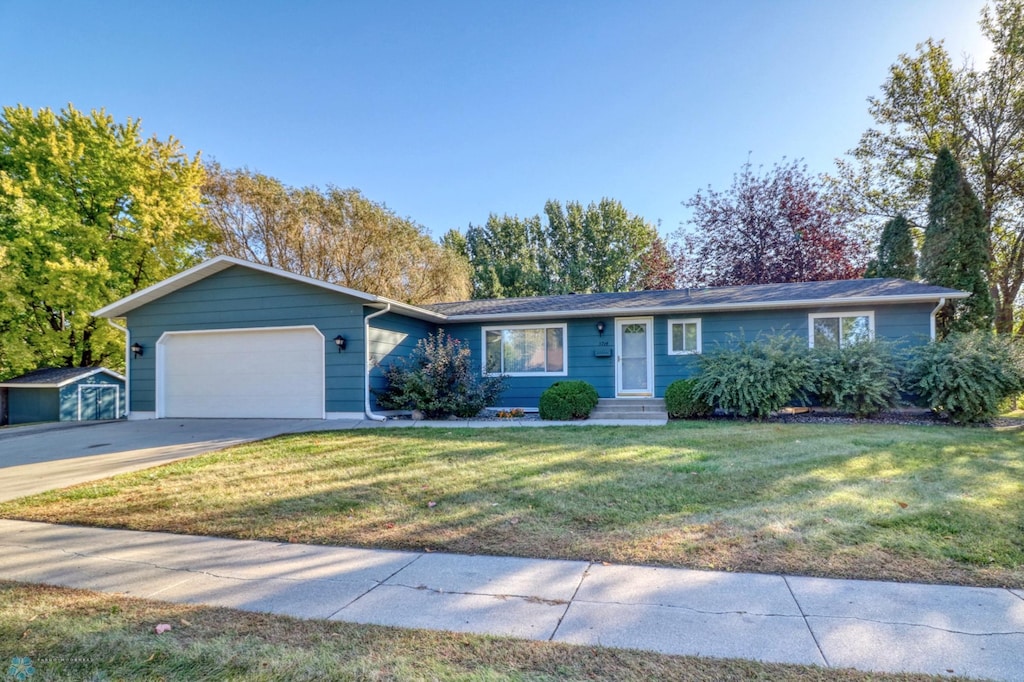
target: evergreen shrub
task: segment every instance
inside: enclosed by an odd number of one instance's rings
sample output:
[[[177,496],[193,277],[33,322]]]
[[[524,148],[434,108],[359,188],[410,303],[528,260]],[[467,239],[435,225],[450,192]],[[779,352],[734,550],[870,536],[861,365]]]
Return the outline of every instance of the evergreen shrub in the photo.
[[[814,363],[805,341],[784,333],[749,342],[739,339],[735,343],[704,353],[699,360],[701,371],[696,378],[693,394],[695,399],[739,416],[761,420],[795,401],[806,402],[809,389],[814,377]]]
[[[569,380],[554,383],[542,393],[539,402],[539,414],[542,420],[555,420],[586,419],[598,403],[599,397],[595,388],[589,383],[579,380]]]
[[[814,353],[815,369],[813,390],[822,406],[850,413],[859,418],[869,417],[893,408],[900,402],[902,380],[899,361],[892,344],[884,341],[864,341],[844,348],[830,349],[816,349]]]
[[[919,397],[923,404],[936,411],[945,412],[951,421],[958,424],[984,422],[999,414],[1001,401],[1024,390],[1024,353],[1019,342],[987,332],[953,333],[944,339],[915,349],[908,368],[909,377],[908,388]]]
[[[713,406],[696,398],[695,391],[697,380],[692,378],[690,379],[682,379],[674,381],[666,388],[664,398],[669,417],[677,419],[682,418],[704,418],[713,412]]]

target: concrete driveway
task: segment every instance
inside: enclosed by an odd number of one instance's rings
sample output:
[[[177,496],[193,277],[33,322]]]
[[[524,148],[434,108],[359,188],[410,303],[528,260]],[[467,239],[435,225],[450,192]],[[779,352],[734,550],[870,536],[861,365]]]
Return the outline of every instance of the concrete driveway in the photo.
[[[0,502],[11,499],[125,472],[142,469],[224,448],[235,444],[262,439],[285,433],[350,428],[359,422],[337,420],[192,419],[165,419],[157,420],[62,424],[21,427],[0,430]]]

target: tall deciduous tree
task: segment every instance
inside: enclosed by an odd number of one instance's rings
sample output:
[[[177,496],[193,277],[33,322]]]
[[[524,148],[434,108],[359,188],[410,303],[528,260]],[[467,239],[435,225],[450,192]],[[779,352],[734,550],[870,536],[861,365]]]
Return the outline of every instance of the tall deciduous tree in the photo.
[[[635,289],[642,290],[668,290],[677,288],[679,284],[679,260],[662,238],[658,236],[647,251],[642,254],[639,260],[640,276]]]
[[[658,238],[657,231],[641,217],[628,212],[619,201],[606,198],[584,207],[580,202],[567,202],[564,206],[558,201],[550,200],[546,203],[544,212],[547,218],[548,267],[547,278],[552,288],[551,293],[587,293],[638,290],[643,274],[641,259]]]
[[[957,68],[942,43],[930,39],[917,47],[916,54],[902,54],[892,67],[878,97],[869,98],[869,110],[878,126],[864,133],[850,160],[840,161],[839,180],[851,205],[869,220],[903,211],[917,226],[926,224],[930,172],[941,147],[948,147],[961,164],[970,183],[977,190],[993,249],[993,264],[988,280],[995,306],[995,327],[1001,334],[1014,331],[1015,306],[1020,306],[1024,279],[1024,115],[1024,2],[1020,0],[997,0],[982,10],[980,25],[994,51],[983,69],[969,63]],[[1016,333],[1024,335],[1024,320],[1018,307]]]
[[[902,214],[898,214],[895,218],[886,222],[883,228],[877,251],[877,257],[868,266],[865,277],[894,278],[913,280],[917,278],[917,259],[910,224]]]
[[[314,187],[292,188],[271,177],[246,170],[225,170],[214,164],[209,167],[204,192],[207,215],[220,234],[220,242],[212,248],[213,252],[243,258],[336,284],[415,304],[462,299],[469,297],[468,264],[456,252],[433,241],[421,226],[364,197],[358,190],[329,187],[324,191]]]
[[[200,206],[203,169],[197,157],[189,157],[175,139],[144,138],[138,119],[119,123],[102,110],[85,114],[70,105],[59,112],[5,106],[0,123],[0,378],[42,366],[123,366],[124,335],[89,316],[89,312],[173,274],[194,263],[212,234],[205,224]]]
[[[546,290],[543,271],[546,267],[547,247],[539,216],[523,218],[512,216],[491,214],[483,226],[470,225],[465,236],[467,257],[472,269],[472,298],[507,298],[536,295]]]
[[[922,249],[921,276],[930,283],[960,289],[972,293],[968,299],[948,302],[936,316],[937,332],[940,338],[952,331],[966,331],[991,328],[994,309],[988,288],[986,273],[990,262],[990,253],[984,213],[980,202],[964,177],[960,166],[947,148],[942,148],[938,154],[931,176],[928,210],[928,224]]]
[[[585,206],[579,202],[547,201],[544,208],[545,221],[538,215],[528,217],[491,215],[483,226],[469,226],[464,239],[466,255],[473,269],[473,294],[475,298],[514,297],[557,294],[623,291],[641,288],[656,277],[652,270],[658,263],[644,259],[659,241],[657,231],[640,217],[629,213],[617,200],[603,199]],[[461,244],[453,234],[445,238],[449,244]]]
[[[683,277],[687,283],[700,286],[714,286],[847,279],[861,276],[865,254],[863,243],[846,231],[847,217],[833,209],[821,184],[807,173],[805,168],[795,161],[789,164],[777,165],[763,175],[756,173],[748,161],[734,178],[732,187],[724,192],[711,189],[700,191],[683,204],[694,211],[690,220],[693,230],[682,229],[676,234],[684,246]]]

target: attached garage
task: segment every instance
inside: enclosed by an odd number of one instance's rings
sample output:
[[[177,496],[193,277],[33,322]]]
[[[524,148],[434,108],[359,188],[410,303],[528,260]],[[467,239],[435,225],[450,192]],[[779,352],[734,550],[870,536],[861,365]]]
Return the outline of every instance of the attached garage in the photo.
[[[156,344],[156,411],[158,417],[197,418],[325,418],[325,342],[323,334],[314,326],[297,326],[222,330],[178,331],[164,333]]]

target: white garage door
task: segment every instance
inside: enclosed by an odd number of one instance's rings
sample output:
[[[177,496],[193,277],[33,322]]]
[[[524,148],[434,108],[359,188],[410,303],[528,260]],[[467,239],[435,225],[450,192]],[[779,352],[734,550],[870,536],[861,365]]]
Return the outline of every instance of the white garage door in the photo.
[[[314,327],[301,327],[202,332],[175,332],[165,334],[158,343],[158,390],[162,400],[158,410],[159,417],[231,418],[324,418],[324,337]]]

